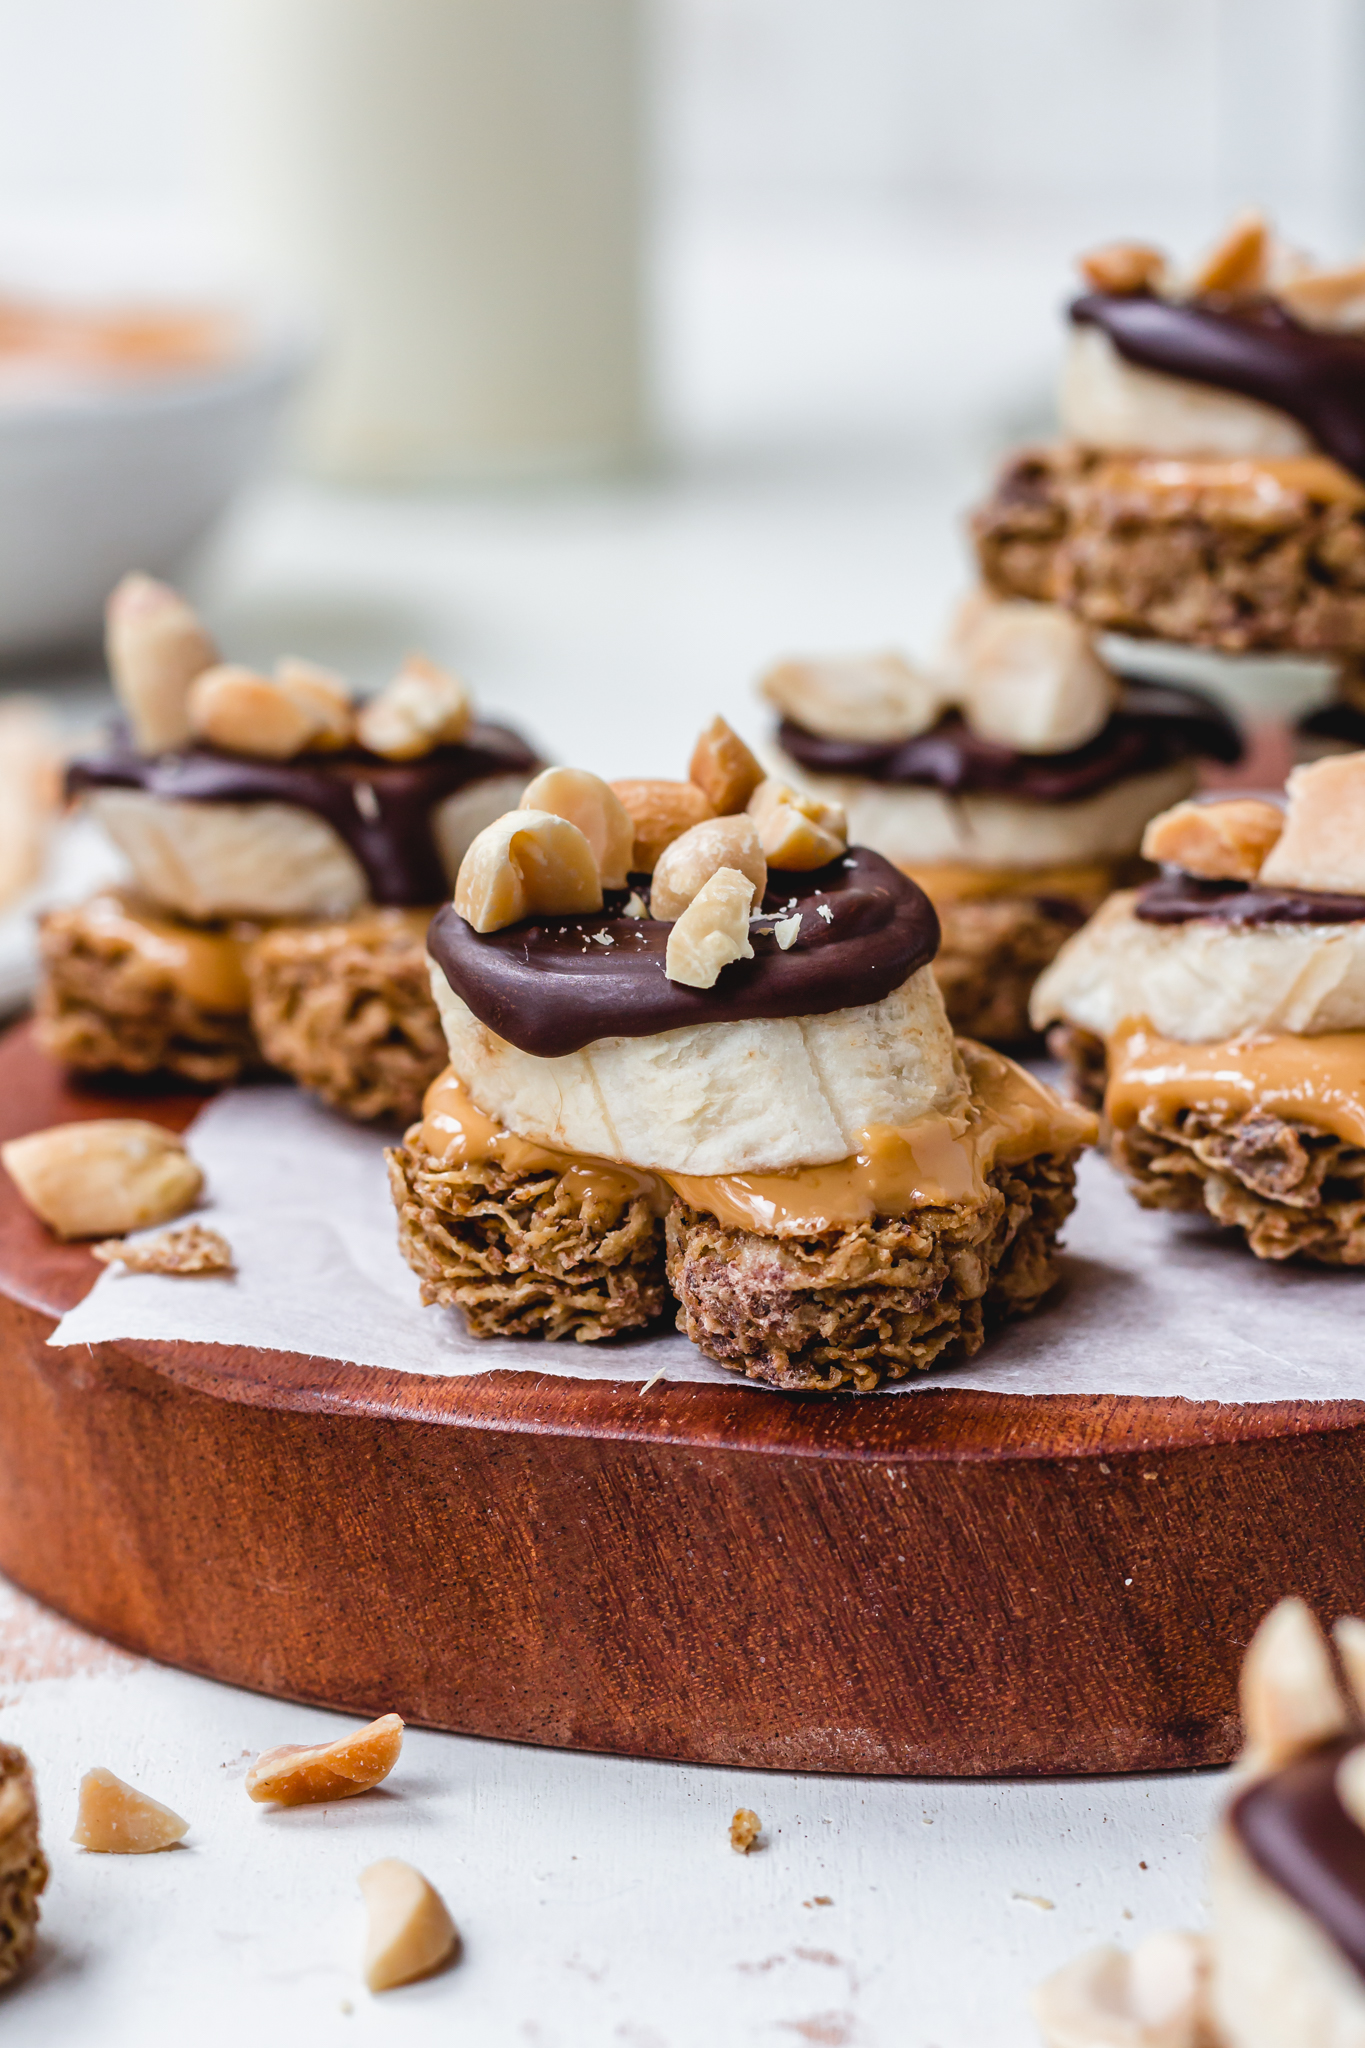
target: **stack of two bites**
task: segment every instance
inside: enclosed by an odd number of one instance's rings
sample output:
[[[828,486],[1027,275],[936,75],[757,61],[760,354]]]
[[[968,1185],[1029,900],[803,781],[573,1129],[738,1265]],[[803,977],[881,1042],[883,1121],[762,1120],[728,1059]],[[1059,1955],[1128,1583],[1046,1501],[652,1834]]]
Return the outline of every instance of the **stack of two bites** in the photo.
[[[423,943],[426,925],[475,834],[516,799],[537,759],[514,731],[476,719],[466,685],[416,655],[378,696],[356,705],[340,677],[310,661],[283,659],[272,677],[223,661],[189,604],[166,586],[137,575],[119,585],[108,604],[108,660],[124,720],[68,768],[67,785],[125,856],[132,882],[44,919],[38,1016],[41,1042],[64,1065],[87,1072],[172,1075],[205,1085],[227,1083],[249,1068],[274,1065],[354,1117],[412,1116],[441,1057],[441,1031],[428,991]]]
[[[459,1306],[474,1333],[599,1339],[651,1326],[676,1298],[679,1326],[714,1360],[780,1389],[866,1389],[979,1347],[992,1320],[1034,1308],[1054,1281],[1056,1233],[1072,1206],[1075,1159],[1094,1123],[1001,1055],[953,1037],[933,971],[939,924],[925,893],[881,856],[847,842],[842,811],[765,774],[743,743],[717,718],[700,739],[686,782],[604,782],[584,770],[549,769],[467,851],[452,903],[434,919],[427,945],[451,1062],[390,1162],[402,1244],[428,1302]]]

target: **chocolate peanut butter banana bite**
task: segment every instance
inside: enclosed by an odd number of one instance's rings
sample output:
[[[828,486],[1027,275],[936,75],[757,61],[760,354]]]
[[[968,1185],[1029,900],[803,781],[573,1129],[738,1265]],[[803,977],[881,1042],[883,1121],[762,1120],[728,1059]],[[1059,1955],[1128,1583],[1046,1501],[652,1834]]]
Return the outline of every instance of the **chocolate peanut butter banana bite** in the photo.
[[[886,859],[847,840],[841,811],[770,777],[720,719],[701,738],[688,783],[633,781],[608,786],[582,771],[551,769],[526,790],[524,805],[481,833],[462,863],[453,902],[434,918],[427,946],[451,1062],[390,1165],[402,1244],[429,1301],[460,1306],[475,1334],[539,1333],[590,1340],[650,1324],[676,1299],[679,1325],[710,1358],[779,1389],[862,1389],[977,1350],[991,1321],[1033,1308],[1053,1283],[1056,1232],[1072,1206],[1074,1156],[1094,1127],[1006,1058],[953,1037],[932,970],[939,926],[929,898]]]
[[[1300,766],[1289,777],[1287,804],[1254,796],[1179,806],[1153,822],[1143,846],[1164,874],[1138,892],[1119,892],[1065,947],[1034,989],[1032,1015],[1091,1100],[1103,1099],[1107,1147],[1143,1206],[1204,1212],[1242,1233],[1258,1257],[1350,1265],[1365,1263],[1365,752]]]
[[[1209,1857],[1210,1928],[1206,1936],[1174,1932],[1155,1935],[1130,1954],[1113,1947],[1094,1950],[1056,1973],[1035,1992],[1032,2008],[1047,2048],[1358,2048],[1365,2048],[1365,1638],[1365,1622],[1345,1617],[1334,1626],[1334,1645],[1347,1687],[1340,1687],[1329,1648],[1309,1608],[1299,1599],[1285,1599],[1261,1623],[1243,1661],[1241,1699],[1245,1744]]]
[[[108,659],[125,721],[98,750],[70,763],[67,785],[125,854],[132,884],[45,920],[40,1025],[46,1047],[67,1064],[88,1070],[169,1071],[200,1082],[223,1082],[264,1059],[356,1117],[413,1114],[444,1052],[425,970],[424,929],[475,835],[519,796],[536,758],[513,731],[475,719],[466,685],[416,655],[377,697],[355,705],[341,679],[310,662],[283,659],[272,677],[223,662],[185,600],[148,578],[133,577],[116,589],[108,607]]]
[[[917,671],[897,655],[784,663],[764,677],[761,691],[783,716],[777,737],[782,761],[807,789],[846,808],[851,834],[908,873],[933,900],[943,931],[935,968],[952,1024],[966,1034],[1009,1046],[1028,1038],[1028,998],[1038,974],[1118,882],[1136,878],[1141,834],[1152,816],[1196,787],[1199,756],[1232,762],[1241,753],[1238,733],[1218,707],[1191,691],[1121,680],[1098,658],[1088,629],[1061,607],[975,597],[963,607],[937,672]]]
[[[999,594],[1064,603],[1095,627],[1210,649],[1358,657],[1365,649],[1365,265],[1319,270],[1280,243],[1259,215],[1242,216],[1204,262],[1182,278],[1158,249],[1115,244],[1081,259],[1087,289],[1071,304],[1069,349],[1061,393],[1062,441],[1014,456],[973,524],[984,579]]]

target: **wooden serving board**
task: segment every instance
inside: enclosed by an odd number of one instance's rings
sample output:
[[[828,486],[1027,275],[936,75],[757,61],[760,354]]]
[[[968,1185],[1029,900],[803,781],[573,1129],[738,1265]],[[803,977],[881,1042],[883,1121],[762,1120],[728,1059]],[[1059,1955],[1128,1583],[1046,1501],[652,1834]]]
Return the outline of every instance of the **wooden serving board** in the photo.
[[[97,1277],[88,1249],[55,1244],[0,1174],[0,1565],[21,1586],[86,1626],[150,1657],[264,1692],[491,1737],[745,1767],[914,1775],[1097,1773],[1218,1764],[1235,1750],[1237,1664],[1257,1619],[1285,1591],[1305,1593],[1324,1617],[1365,1608],[1365,1402],[1228,1406],[1129,1397],[1011,1396],[943,1387],[908,1398],[787,1396],[728,1386],[580,1381],[520,1371],[444,1380],[254,1349],[133,1342],[49,1349],[52,1325]],[[0,1043],[0,1139],[72,1117],[135,1113],[183,1129],[202,1096],[73,1088],[17,1028]]]

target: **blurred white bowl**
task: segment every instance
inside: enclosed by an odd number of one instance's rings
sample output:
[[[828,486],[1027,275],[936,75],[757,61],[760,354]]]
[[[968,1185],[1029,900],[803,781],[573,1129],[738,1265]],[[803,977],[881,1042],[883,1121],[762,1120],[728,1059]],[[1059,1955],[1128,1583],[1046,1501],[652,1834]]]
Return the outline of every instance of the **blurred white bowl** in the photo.
[[[0,403],[0,660],[97,641],[105,596],[121,575],[135,568],[172,579],[267,452],[281,407],[307,360],[307,348],[295,338],[268,338],[222,366],[190,374],[151,376]]]

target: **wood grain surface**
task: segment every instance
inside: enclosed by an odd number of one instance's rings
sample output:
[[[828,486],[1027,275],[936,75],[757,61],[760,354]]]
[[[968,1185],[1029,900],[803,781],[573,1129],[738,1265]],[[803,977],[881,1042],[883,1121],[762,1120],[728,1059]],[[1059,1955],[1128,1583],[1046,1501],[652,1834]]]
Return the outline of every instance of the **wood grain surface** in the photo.
[[[521,1371],[446,1380],[245,1348],[127,1342],[50,1349],[52,1324],[95,1280],[88,1250],[55,1244],[0,1175],[0,1567],[34,1595],[124,1647],[249,1688],[488,1736],[681,1760],[820,1771],[957,1775],[1128,1771],[1220,1763],[1236,1748],[1235,1679],[1241,1652],[1264,1609],[1287,1590],[1305,1594],[1324,1616],[1365,1609],[1365,1403],[1240,1406],[1123,1397],[1025,1397],[942,1388],[907,1398],[786,1396],[739,1387],[567,1380]],[[135,1113],[184,1129],[202,1097],[71,1086],[17,1028],[0,1045],[0,1139],[68,1117]]]

